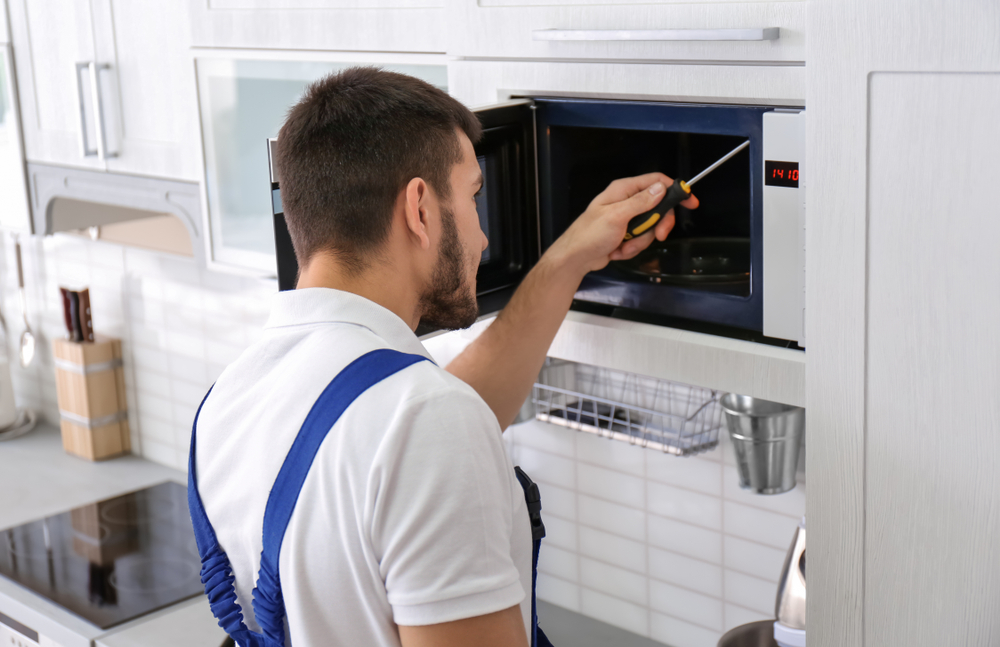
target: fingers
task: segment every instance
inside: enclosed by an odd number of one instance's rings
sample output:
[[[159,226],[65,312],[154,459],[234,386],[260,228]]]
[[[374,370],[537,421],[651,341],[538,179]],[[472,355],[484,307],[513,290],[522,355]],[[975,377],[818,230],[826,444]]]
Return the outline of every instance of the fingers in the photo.
[[[685,207],[689,209],[696,209],[700,204],[700,202],[696,196],[692,194],[690,197],[680,203],[680,205]]]
[[[675,218],[673,210],[670,210],[667,215],[658,222],[654,229],[654,233],[656,240],[663,242],[675,226]]]
[[[631,259],[650,245],[654,239],[653,230],[624,242],[615,250],[609,255],[609,260],[614,261]]]
[[[627,199],[647,189],[655,183],[660,182],[669,187],[673,180],[669,177],[661,173],[649,173],[643,175],[615,180],[601,193],[593,199],[593,204],[604,205],[613,204]]]

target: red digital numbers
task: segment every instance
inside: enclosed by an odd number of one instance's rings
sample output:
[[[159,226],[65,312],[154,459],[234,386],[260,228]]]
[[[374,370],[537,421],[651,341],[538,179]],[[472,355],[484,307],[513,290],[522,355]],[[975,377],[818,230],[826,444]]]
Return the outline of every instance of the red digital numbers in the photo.
[[[778,161],[765,160],[765,174],[764,179],[766,185],[796,188],[799,186],[800,173],[797,162]]]

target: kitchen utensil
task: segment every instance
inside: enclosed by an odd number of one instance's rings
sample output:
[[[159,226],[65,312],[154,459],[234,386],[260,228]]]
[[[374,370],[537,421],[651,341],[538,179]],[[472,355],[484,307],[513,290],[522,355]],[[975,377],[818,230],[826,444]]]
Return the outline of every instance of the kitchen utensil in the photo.
[[[649,230],[669,211],[691,196],[691,186],[706,176],[749,145],[751,141],[747,140],[715,162],[691,179],[687,181],[678,179],[669,187],[663,199],[651,210],[632,218],[628,224],[624,240],[628,240]]]
[[[805,410],[801,408],[751,397],[731,393],[724,396],[721,401],[735,452],[741,488],[750,490],[758,494],[778,494],[793,489],[796,484],[795,478],[805,421]]]
[[[5,439],[3,432],[13,425],[16,421],[18,414],[15,402],[10,367],[6,351],[0,354],[0,439]]]
[[[29,366],[33,360],[35,353],[35,339],[28,320],[25,291],[21,248],[19,240],[15,239],[15,247],[18,275],[19,293],[19,297],[25,328],[21,336],[19,354],[21,366],[25,368]]]
[[[805,647],[806,613],[806,574],[805,566],[806,534],[805,517],[803,517],[795,532],[784,563],[776,598],[776,612],[777,620],[774,624],[774,638],[781,647]]]
[[[79,322],[80,316],[79,294],[74,291],[69,291],[70,311],[70,330],[69,341],[82,342],[82,333]]]
[[[773,621],[766,620],[746,624],[736,627],[724,634],[717,644],[717,647],[778,647],[773,637]]]
[[[751,257],[750,239],[744,238],[671,238],[663,243],[654,244],[631,260],[614,262],[615,267],[629,273],[643,276],[653,283],[688,284],[723,283],[747,283],[750,279]]]
[[[68,288],[60,287],[60,291],[64,320],[64,324],[67,331],[67,338],[73,341],[74,332],[71,291]]]
[[[89,292],[89,288],[84,288],[78,292],[79,308],[78,314],[79,318],[78,325],[78,329],[82,341],[92,343],[95,341],[91,311]]]

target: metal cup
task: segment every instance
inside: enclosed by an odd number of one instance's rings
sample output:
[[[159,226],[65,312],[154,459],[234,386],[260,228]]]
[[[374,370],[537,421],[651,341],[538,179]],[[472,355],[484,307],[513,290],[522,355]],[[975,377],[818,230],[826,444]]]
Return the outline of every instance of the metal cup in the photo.
[[[752,397],[729,393],[720,400],[734,447],[741,488],[760,494],[779,494],[793,489],[796,484],[796,472],[805,422],[805,409]]]

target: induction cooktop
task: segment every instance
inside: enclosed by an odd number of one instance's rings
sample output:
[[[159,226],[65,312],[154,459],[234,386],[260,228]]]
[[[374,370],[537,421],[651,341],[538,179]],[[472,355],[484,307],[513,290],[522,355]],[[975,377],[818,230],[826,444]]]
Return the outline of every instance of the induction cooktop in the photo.
[[[101,628],[105,629],[204,592],[200,579],[200,560],[188,511],[186,487],[168,482],[88,505],[0,532],[0,575],[46,598]]]

